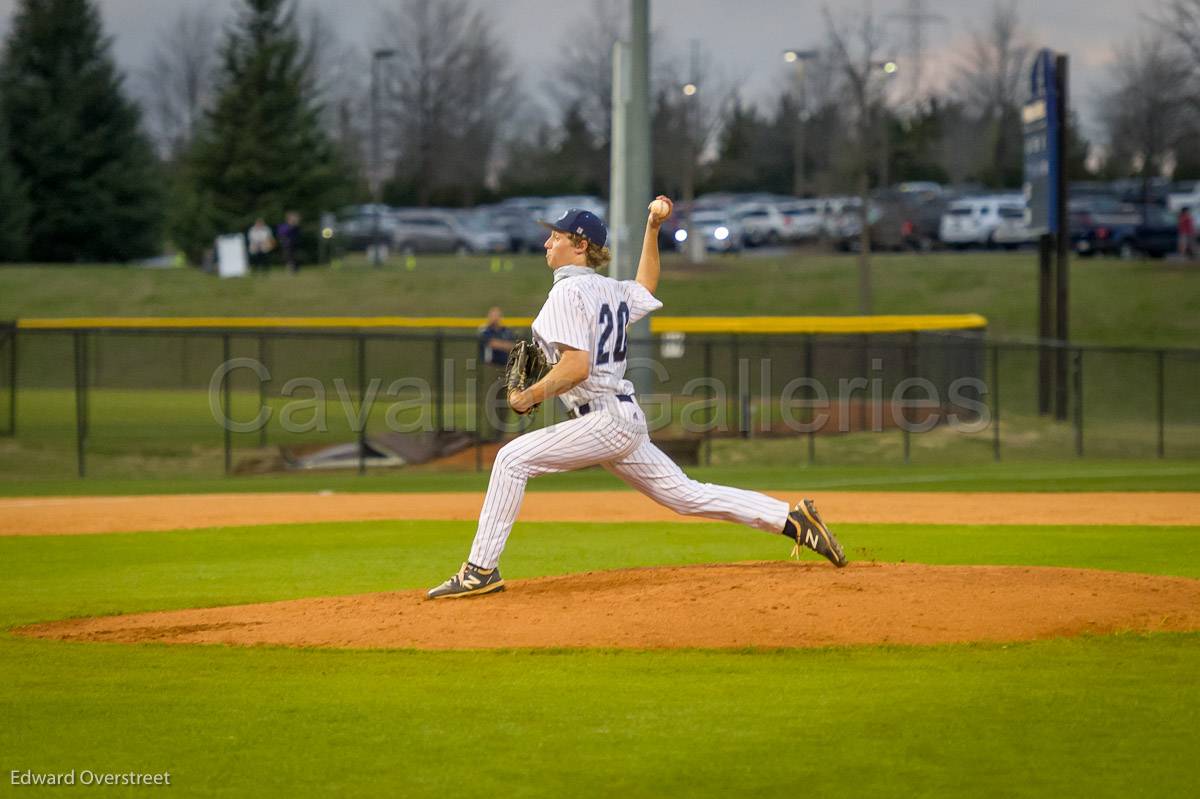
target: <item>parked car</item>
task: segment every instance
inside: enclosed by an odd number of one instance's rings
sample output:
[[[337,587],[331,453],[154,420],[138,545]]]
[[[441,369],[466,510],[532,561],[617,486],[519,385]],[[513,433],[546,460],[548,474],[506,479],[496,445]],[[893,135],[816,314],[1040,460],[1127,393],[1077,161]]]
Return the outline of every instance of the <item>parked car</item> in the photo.
[[[873,194],[872,203],[876,209],[872,226],[872,235],[877,241],[891,245],[898,249],[925,251],[933,249],[938,242],[940,221],[948,205],[941,192],[912,188],[906,190],[899,188],[880,190]],[[903,185],[918,187],[928,185],[923,183]],[[857,231],[857,221],[854,226]]]
[[[835,243],[858,234],[861,226],[859,213],[861,206],[861,200],[857,197],[829,198],[825,204],[825,210],[822,222],[822,236]]]
[[[494,253],[507,252],[509,248],[509,238],[507,233],[494,227],[489,215],[482,211],[471,209],[456,213],[453,220],[460,237],[466,245],[468,250],[474,253]]]
[[[782,237],[785,241],[796,242],[815,240],[822,234],[822,210],[821,203],[816,200],[799,200],[792,202],[780,203],[775,207],[783,217],[783,228]]]
[[[538,223],[533,211],[518,205],[501,204],[483,209],[489,220],[489,226],[507,236],[509,252],[540,252],[549,232]]]
[[[785,224],[783,214],[773,205],[766,203],[742,203],[730,209],[729,218],[741,231],[743,244],[750,247],[779,243],[784,240]]]
[[[469,251],[469,246],[450,217],[441,212],[429,211],[414,211],[397,214],[396,224],[392,231],[392,245],[395,250],[404,253],[464,253]]]
[[[1194,215],[1200,208],[1200,180],[1173,184],[1167,197],[1167,210],[1177,213],[1186,207],[1191,209]]]
[[[867,214],[872,249],[894,251],[904,249],[905,243],[902,233],[905,219],[904,209],[895,197],[882,200],[873,199],[868,203]],[[861,202],[856,202],[845,205],[835,227],[836,235],[830,239],[834,247],[841,252],[860,251],[862,223],[860,214]]]
[[[722,211],[704,210],[695,210],[692,215],[692,229],[704,238],[706,250],[713,252],[736,252],[741,250],[743,238],[742,232],[734,221]],[[679,231],[683,233],[682,239],[676,232],[675,239],[681,246],[693,232],[680,226]]]
[[[1141,220],[1135,228],[1132,238],[1126,242],[1122,242],[1118,249],[1118,254],[1127,258],[1136,253],[1144,254],[1154,258],[1161,258],[1176,250],[1178,239],[1178,219],[1175,213],[1157,206],[1141,208]]]
[[[1024,203],[1020,195],[987,195],[977,197],[963,198],[951,202],[941,218],[939,229],[939,237],[944,244],[954,247],[979,246],[990,246],[994,244],[994,233],[1001,223],[1000,206]]]
[[[1123,243],[1131,239],[1142,218],[1133,206],[1121,202],[1114,196],[1097,195],[1069,201],[1068,211],[1069,234],[1072,247],[1079,255],[1086,257],[1097,254],[1118,254]]]
[[[1026,209],[1024,203],[1006,203],[999,206],[999,223],[992,235],[992,242],[1007,249],[1014,249],[1023,245],[1031,244],[1036,240],[1026,221]]]
[[[385,244],[392,240],[392,232],[396,223],[396,210],[386,205],[365,204],[343,208],[338,214],[332,229],[334,238],[337,242],[338,246],[346,250],[365,250],[378,238],[379,242]]]

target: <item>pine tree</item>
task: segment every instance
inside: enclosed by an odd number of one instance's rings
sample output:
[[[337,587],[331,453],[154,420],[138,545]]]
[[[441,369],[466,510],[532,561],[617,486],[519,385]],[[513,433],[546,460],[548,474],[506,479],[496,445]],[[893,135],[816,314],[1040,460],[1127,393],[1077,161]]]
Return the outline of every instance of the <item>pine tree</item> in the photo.
[[[336,207],[349,189],[348,172],[320,125],[319,111],[294,20],[292,0],[243,0],[238,23],[229,30],[221,52],[222,65],[218,98],[180,171],[171,205],[171,236],[193,258],[219,234],[242,232],[261,216],[270,223],[280,222],[288,209],[301,212],[304,225],[315,224],[321,212]]]
[[[11,161],[6,126],[0,122],[0,261],[20,261],[26,257],[28,250],[28,229],[30,218],[30,211],[27,189],[17,173]]]
[[[122,94],[122,79],[113,62],[97,9],[91,0],[19,0],[0,71],[0,93],[3,97],[3,125],[9,137],[9,152],[18,180],[27,187],[29,206],[29,256],[36,261],[124,261],[159,251],[162,214],[156,159],[141,129],[138,108]]]

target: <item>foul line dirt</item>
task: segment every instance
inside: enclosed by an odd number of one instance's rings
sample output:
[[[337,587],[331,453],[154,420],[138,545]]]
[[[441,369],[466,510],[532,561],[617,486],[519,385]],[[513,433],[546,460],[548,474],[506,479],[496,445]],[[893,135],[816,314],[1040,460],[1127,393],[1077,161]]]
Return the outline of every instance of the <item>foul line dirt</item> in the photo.
[[[139,531],[160,531],[230,526],[376,520],[476,520],[484,497],[479,493],[240,493],[228,494],[0,499],[0,536],[88,534]],[[1178,492],[1140,493],[1051,493],[833,492],[813,493],[824,518],[831,523],[1158,525],[1200,525],[1200,493]],[[536,492],[527,494],[520,515],[521,521],[606,522],[706,521],[680,516],[637,493],[626,491]],[[788,502],[797,501],[798,493],[767,492]]]
[[[462,600],[425,601],[420,590],[61,621],[25,627],[18,634],[62,640],[355,648],[474,649],[564,647],[670,648],[795,647],[878,644],[926,645],[974,641],[1009,641],[1116,632],[1200,629],[1200,580],[1139,574],[1056,568],[857,563],[839,571],[826,564],[767,562],[598,572],[511,582],[504,593]]]

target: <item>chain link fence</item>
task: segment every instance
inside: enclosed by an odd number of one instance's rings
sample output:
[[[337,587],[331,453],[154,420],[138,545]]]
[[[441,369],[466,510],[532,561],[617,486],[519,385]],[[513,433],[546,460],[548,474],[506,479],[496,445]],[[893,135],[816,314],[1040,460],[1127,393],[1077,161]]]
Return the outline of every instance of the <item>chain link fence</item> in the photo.
[[[0,325],[0,473],[11,479],[26,476],[189,476],[424,464],[437,468],[486,469],[499,444],[526,428],[562,422],[568,416],[556,401],[531,418],[506,414],[499,369],[479,363],[478,338],[465,333],[215,329],[22,329]],[[1011,459],[1200,457],[1200,350],[1121,348],[996,341],[972,332],[834,335],[660,335],[633,344],[627,376],[634,380],[655,441],[686,463],[948,463]],[[1058,364],[1065,363],[1065,380],[1054,380]]]

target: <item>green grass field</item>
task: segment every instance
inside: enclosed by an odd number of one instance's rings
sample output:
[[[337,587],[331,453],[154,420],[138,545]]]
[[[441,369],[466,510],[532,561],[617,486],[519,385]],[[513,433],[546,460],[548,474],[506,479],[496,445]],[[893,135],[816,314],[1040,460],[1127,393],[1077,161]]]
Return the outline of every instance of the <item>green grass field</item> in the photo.
[[[0,772],[69,770],[172,772],[172,793],[187,796],[440,796],[469,789],[493,795],[772,796],[1186,796],[1200,777],[1194,753],[1200,714],[1200,634],[1122,635],[1013,644],[752,651],[517,651],[441,653],[65,643],[23,639],[5,631],[0,640]],[[182,532],[0,539],[0,629],[59,618],[427,587],[455,568],[469,543],[474,525],[450,522],[366,522],[229,528]],[[1134,571],[1200,579],[1200,528],[842,525],[837,528],[851,558],[943,564],[1031,564]],[[778,538],[723,524],[518,524],[504,560],[508,579],[632,566],[781,558],[787,553]],[[1125,462],[952,469],[709,470],[703,478],[775,487],[1024,490],[1197,488],[1200,468],[1194,464]],[[478,476],[430,474],[411,484],[383,476],[179,482],[177,490],[236,488],[371,490],[479,488]],[[606,475],[587,472],[535,481],[535,488],[608,487]],[[161,490],[163,482],[86,483],[95,492]]]
[[[538,309],[551,282],[543,259],[535,255],[510,258],[511,270],[493,271],[489,257],[425,256],[409,272],[399,259],[385,270],[370,270],[357,255],[338,270],[318,266],[293,277],[278,271],[262,277],[222,281],[192,269],[152,270],[115,266],[0,266],[0,318],[108,315],[149,316],[222,315],[247,316],[306,315],[454,315],[483,317],[489,306],[499,303],[510,316],[530,316]],[[689,265],[672,253],[665,256],[660,294],[666,315],[798,315],[849,314],[857,312],[857,281],[854,256],[803,252],[784,256],[711,257],[704,265]],[[1036,256],[1033,252],[1003,253],[882,254],[874,256],[873,279],[877,314],[980,313],[988,317],[993,336],[1036,337]],[[1072,260],[1072,337],[1079,342],[1130,345],[1195,347],[1200,343],[1200,269],[1165,261]]]

